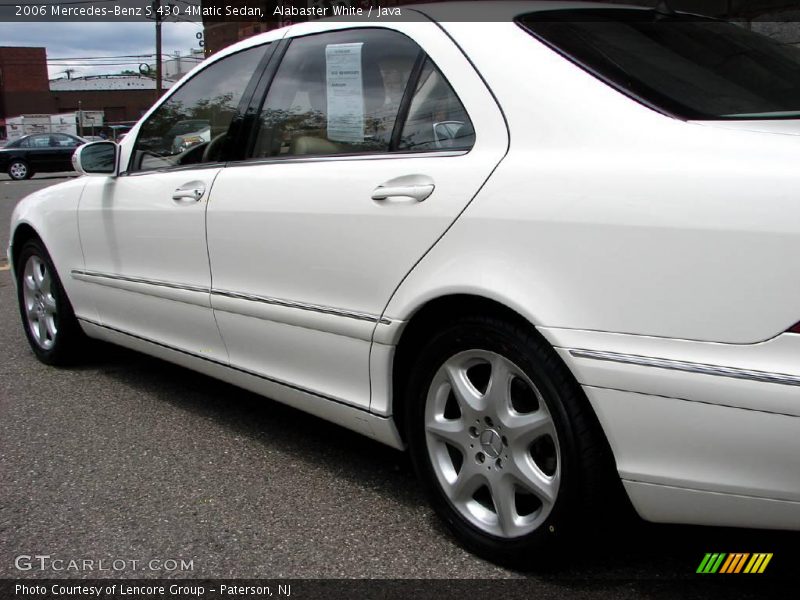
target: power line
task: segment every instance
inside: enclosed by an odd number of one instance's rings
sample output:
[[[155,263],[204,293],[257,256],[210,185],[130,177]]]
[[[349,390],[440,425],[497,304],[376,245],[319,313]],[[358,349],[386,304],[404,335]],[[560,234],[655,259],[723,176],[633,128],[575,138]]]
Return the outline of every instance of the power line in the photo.
[[[65,57],[58,57],[48,58],[47,62],[66,60],[92,60],[115,59],[130,58],[151,57],[156,55],[153,53],[143,53],[139,54],[119,55],[93,56]]]
[[[134,60],[115,60],[93,61],[47,61],[44,63],[37,61],[16,61],[0,62],[0,66],[6,67],[13,66],[35,66],[45,64],[54,67],[75,65],[82,66],[91,66],[121,64],[137,64],[147,60],[152,60],[154,56],[145,56]],[[167,60],[172,60],[177,58],[184,59],[199,59],[198,55],[187,54],[185,55],[163,54],[162,57]]]

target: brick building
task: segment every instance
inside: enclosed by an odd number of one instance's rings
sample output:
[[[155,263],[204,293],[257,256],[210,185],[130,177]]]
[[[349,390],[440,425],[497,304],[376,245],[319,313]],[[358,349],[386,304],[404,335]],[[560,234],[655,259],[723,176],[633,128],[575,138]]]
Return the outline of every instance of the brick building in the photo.
[[[50,93],[45,48],[37,47],[0,47],[0,126],[4,125],[5,118],[25,113],[54,113],[56,105]]]
[[[158,98],[154,79],[138,75],[128,76],[110,75],[112,76],[91,76],[51,81],[49,91],[55,104],[56,112],[60,113],[81,110],[104,110],[106,123],[115,123],[138,120]],[[171,84],[165,81],[164,90]]]
[[[154,80],[143,76],[109,76],[87,77],[49,81],[48,76],[46,49],[42,47],[0,47],[0,138],[5,138],[5,122],[7,118],[27,114],[53,114],[71,112],[78,110],[93,111],[104,111],[106,123],[132,122],[138,120],[142,115],[158,98]],[[165,81],[163,88],[167,89],[172,82]]]

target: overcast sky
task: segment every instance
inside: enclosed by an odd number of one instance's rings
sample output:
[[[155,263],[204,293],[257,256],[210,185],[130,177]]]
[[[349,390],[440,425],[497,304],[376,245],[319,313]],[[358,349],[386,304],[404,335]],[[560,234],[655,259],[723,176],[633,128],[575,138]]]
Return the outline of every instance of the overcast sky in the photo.
[[[153,23],[117,22],[73,23],[14,23],[2,22],[0,26],[0,46],[46,46],[48,59],[59,58],[98,57],[143,54],[151,54],[145,61],[131,58],[100,60],[96,61],[76,60],[74,65],[49,64],[50,78],[63,77],[64,68],[74,68],[73,76],[118,73],[125,69],[137,70],[140,62],[148,62],[154,70],[153,56],[155,49],[155,28]],[[176,23],[165,22],[162,26],[162,54],[171,54],[178,49],[182,55],[188,53],[190,49],[198,47],[196,33],[203,31],[201,23],[180,22]],[[93,62],[118,63],[131,60],[131,64],[107,64],[91,67],[85,65]]]

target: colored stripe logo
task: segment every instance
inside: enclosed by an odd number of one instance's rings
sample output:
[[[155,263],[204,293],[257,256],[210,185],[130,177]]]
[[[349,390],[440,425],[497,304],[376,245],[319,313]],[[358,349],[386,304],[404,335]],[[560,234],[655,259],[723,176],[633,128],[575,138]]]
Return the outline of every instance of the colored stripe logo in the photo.
[[[762,574],[773,557],[773,553],[706,553],[696,571],[699,574],[737,574],[741,573],[750,574]]]

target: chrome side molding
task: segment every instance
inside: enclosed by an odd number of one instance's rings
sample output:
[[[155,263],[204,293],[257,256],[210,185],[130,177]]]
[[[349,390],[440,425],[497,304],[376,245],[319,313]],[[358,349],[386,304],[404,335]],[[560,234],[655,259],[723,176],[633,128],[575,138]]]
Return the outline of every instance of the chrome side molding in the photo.
[[[262,303],[273,305],[309,311],[376,323],[387,324],[391,324],[391,320],[371,314],[330,307],[319,305],[303,303],[284,299],[254,295],[225,290],[213,289],[211,295]]]
[[[655,368],[753,381],[764,383],[773,383],[781,385],[800,386],[800,376],[794,375],[752,370],[659,358],[604,351],[577,349],[569,350],[570,355],[576,358],[581,358]]]
[[[159,280],[147,279],[139,277],[126,276],[88,270],[81,270],[73,269],[71,272],[72,278],[84,281],[92,281],[93,277],[113,281],[119,281],[131,283],[135,283],[181,290],[209,293],[210,289],[206,287],[186,284],[182,284]]]
[[[126,276],[95,271],[72,269],[71,274],[74,279],[91,282],[97,279],[103,279],[107,285],[112,285],[114,281],[146,285],[186,291],[197,292],[223,297],[261,303],[353,319],[387,325],[392,324],[390,319],[372,314],[278,298],[254,295],[245,293],[210,288],[206,287],[131,276]]]

